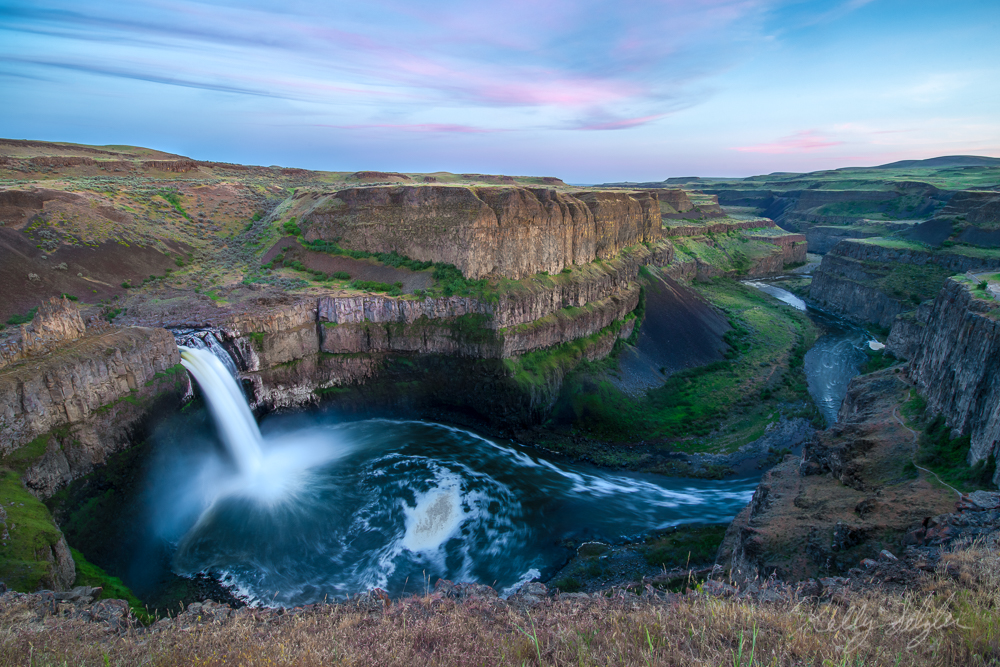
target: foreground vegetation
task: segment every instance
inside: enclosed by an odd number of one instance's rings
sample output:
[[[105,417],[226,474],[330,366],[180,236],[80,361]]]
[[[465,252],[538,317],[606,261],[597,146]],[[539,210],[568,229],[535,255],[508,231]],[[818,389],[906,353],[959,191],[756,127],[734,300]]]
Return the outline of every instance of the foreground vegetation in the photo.
[[[706,665],[915,666],[990,665],[1000,660],[1000,628],[995,611],[1000,599],[1000,556],[995,549],[979,546],[946,555],[936,573],[926,577],[918,590],[900,592],[878,589],[839,592],[831,602],[781,600],[765,603],[744,599],[721,599],[696,594],[673,598],[599,597],[589,600],[546,601],[531,610],[484,597],[461,602],[431,596],[402,600],[382,606],[329,605],[285,615],[245,613],[222,621],[208,621],[178,628],[167,625],[154,634],[134,629],[121,634],[109,633],[105,624],[66,619],[42,624],[32,606],[6,598],[0,605],[0,664],[37,666],[76,665],[332,665]]]

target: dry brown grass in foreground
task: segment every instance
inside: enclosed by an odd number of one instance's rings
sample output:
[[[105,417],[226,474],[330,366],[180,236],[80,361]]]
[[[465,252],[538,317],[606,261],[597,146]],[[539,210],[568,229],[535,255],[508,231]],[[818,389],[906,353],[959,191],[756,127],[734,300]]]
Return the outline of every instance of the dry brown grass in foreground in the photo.
[[[763,603],[692,595],[670,603],[652,599],[628,598],[552,601],[525,612],[496,600],[476,599],[460,604],[448,599],[412,598],[372,613],[347,605],[330,605],[304,614],[243,614],[222,624],[206,623],[187,628],[110,634],[103,624],[48,617],[42,622],[29,604],[9,604],[0,609],[0,665],[253,665],[726,665],[743,667],[771,665],[853,666],[858,665],[1000,665],[1000,557],[995,550],[976,548],[948,555],[923,591],[898,594],[877,590],[837,593],[831,602]]]

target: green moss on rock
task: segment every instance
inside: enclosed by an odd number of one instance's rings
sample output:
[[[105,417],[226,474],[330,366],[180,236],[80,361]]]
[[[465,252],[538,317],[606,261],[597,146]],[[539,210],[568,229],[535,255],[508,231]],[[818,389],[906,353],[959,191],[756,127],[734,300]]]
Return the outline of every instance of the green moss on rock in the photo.
[[[10,589],[28,592],[51,586],[54,573],[54,549],[62,536],[55,524],[47,507],[24,487],[17,471],[0,469],[0,578]]]

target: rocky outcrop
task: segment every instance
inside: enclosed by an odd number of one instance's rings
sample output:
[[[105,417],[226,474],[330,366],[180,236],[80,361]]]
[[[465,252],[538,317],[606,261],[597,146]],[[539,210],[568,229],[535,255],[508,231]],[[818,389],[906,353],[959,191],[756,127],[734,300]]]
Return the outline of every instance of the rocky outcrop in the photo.
[[[901,314],[894,320],[888,337],[886,341],[886,353],[903,360],[909,360],[919,353],[933,307],[933,302],[924,302],[915,310]]]
[[[678,213],[684,213],[693,209],[694,206],[685,190],[677,188],[663,188],[657,190],[657,196],[661,202],[666,202],[672,209]]]
[[[623,319],[638,305],[640,288],[634,283],[612,292],[608,297],[546,313],[538,319],[499,329],[492,317],[495,306],[467,297],[448,297],[420,300],[372,295],[344,297],[327,296],[233,317],[219,329],[228,349],[254,387],[255,407],[286,407],[316,400],[316,390],[367,381],[377,374],[384,353],[432,355],[441,354],[474,359],[503,359],[593,335]]]
[[[973,292],[973,284],[949,278],[918,330],[904,337],[902,330],[890,350],[902,349],[910,353],[910,373],[926,400],[929,413],[943,415],[948,425],[957,432],[972,436],[968,463],[972,465],[992,455],[1000,457],[1000,303],[980,291]],[[993,483],[1000,483],[999,473]]]
[[[307,239],[335,240],[348,248],[373,252],[396,252],[417,260],[452,263],[471,279],[493,274],[516,280],[539,272],[558,273],[565,268],[615,256],[625,247],[660,238],[659,204],[654,193],[588,192],[575,196],[552,189],[509,187],[455,187],[430,185],[347,189],[332,193],[300,190],[282,210],[284,214],[297,216]]]
[[[51,351],[68,341],[73,341],[85,335],[86,327],[77,307],[67,299],[50,298],[47,302],[40,305],[31,323],[22,325],[16,335],[0,342],[0,369],[19,360],[41,355]]]
[[[172,336],[163,329],[127,328],[78,339],[47,355],[10,366],[0,372],[0,448],[4,464],[23,471],[23,478],[28,488],[41,497],[49,496],[66,483],[87,473],[111,453],[127,445],[130,433],[148,418],[152,407],[161,400],[176,406],[189,387],[186,374],[178,372],[180,357]]]
[[[746,233],[746,237],[752,239],[772,244],[781,248],[781,253],[780,258],[783,265],[804,263],[806,260],[806,255],[809,247],[805,236],[800,234],[785,234],[773,235],[769,234],[765,235]],[[774,272],[781,272],[780,268]]]
[[[737,230],[746,230],[766,228],[774,229],[777,225],[773,221],[767,218],[759,218],[752,220],[743,220],[737,221],[731,220],[700,225],[672,225],[664,228],[663,234],[667,237],[681,237],[702,236],[708,234],[722,234]]]
[[[852,379],[836,425],[821,433],[804,448],[802,458],[789,458],[765,474],[748,507],[733,521],[720,553],[732,555],[724,564],[738,583],[774,575],[790,581],[813,577],[845,574],[865,558],[878,559],[882,549],[899,554],[906,534],[926,518],[953,510],[956,494],[907,469],[915,448],[915,435],[899,423],[894,415],[910,388],[896,367]]]
[[[873,323],[888,329],[899,314],[907,310],[908,306],[899,300],[889,296],[875,286],[862,280],[854,280],[837,275],[837,271],[845,268],[823,259],[823,263],[816,269],[810,288],[810,297],[818,303],[829,308],[851,320],[867,323]],[[863,272],[848,264],[850,270],[843,270],[851,275],[857,275]],[[876,279],[882,275],[875,274],[871,279]]]

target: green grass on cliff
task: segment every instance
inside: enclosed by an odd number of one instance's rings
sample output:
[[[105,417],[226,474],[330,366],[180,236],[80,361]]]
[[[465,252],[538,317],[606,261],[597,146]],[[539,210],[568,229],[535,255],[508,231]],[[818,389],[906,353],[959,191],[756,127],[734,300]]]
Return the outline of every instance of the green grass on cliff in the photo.
[[[732,272],[736,276],[745,276],[756,262],[773,254],[778,250],[777,246],[766,242],[749,238],[740,230],[722,234],[708,234],[700,240],[689,238],[673,241],[678,255],[691,257],[703,264],[708,264],[724,273]]]
[[[586,438],[545,444],[606,464],[645,467],[642,454],[630,451],[625,443],[654,442],[668,450],[695,452],[730,452],[763,435],[768,424],[778,420],[781,415],[815,417],[817,413],[808,393],[803,366],[804,355],[818,333],[808,317],[759,291],[730,280],[722,279],[695,288],[727,316],[733,329],[725,336],[730,348],[727,359],[673,374],[662,386],[648,391],[644,397],[636,399],[623,393],[602,373],[586,367],[568,377],[556,408],[556,414],[571,416],[573,432]],[[605,443],[620,443],[610,450]]]
[[[951,432],[942,415],[938,415],[926,425],[919,440],[918,462],[932,470],[943,480],[961,491],[966,492],[982,489],[996,490],[992,480],[996,470],[997,464],[994,454],[970,467],[968,461],[970,446],[970,436],[951,437]]]
[[[529,352],[521,356],[505,359],[504,364],[515,380],[523,388],[529,391],[532,387],[543,386],[551,382],[553,376],[560,373],[568,373],[584,360],[591,349],[602,342],[607,336],[617,336],[627,318],[619,320],[589,336],[577,339],[549,348]],[[628,317],[635,317],[630,313]]]
[[[917,305],[923,301],[935,297],[952,271],[934,264],[922,265],[895,263],[890,265],[887,272],[884,268],[877,269],[884,275],[874,281],[874,285],[882,292],[912,306]]]
[[[0,469],[0,549],[0,579],[11,589],[24,592],[34,591],[42,587],[51,586],[50,579],[52,571],[52,548],[62,536],[54,523],[48,508],[24,487],[19,474],[12,470]]]

